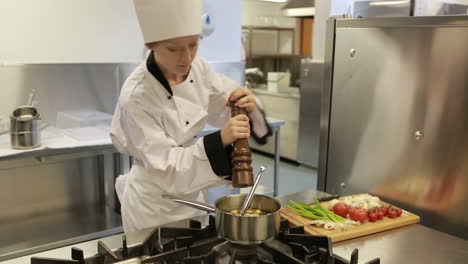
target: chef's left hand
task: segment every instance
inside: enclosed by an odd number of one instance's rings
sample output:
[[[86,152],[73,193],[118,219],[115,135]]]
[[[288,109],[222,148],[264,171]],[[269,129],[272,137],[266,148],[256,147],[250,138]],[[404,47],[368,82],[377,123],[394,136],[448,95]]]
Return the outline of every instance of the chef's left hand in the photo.
[[[253,112],[256,108],[256,102],[254,96],[250,90],[246,88],[242,87],[235,89],[230,95],[228,100],[233,101],[239,99],[239,100],[235,105],[241,108],[242,108],[246,109],[248,113],[249,113]]]

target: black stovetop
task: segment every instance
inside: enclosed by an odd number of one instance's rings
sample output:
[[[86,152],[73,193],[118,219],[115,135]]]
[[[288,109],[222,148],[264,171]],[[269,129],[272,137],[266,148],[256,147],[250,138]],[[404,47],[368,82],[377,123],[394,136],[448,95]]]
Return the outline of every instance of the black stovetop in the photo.
[[[325,236],[315,236],[304,234],[303,226],[295,227],[290,227],[286,219],[281,222],[281,231],[275,239],[256,245],[243,246],[231,243],[217,235],[214,216],[210,216],[209,225],[202,228],[200,222],[191,220],[189,228],[167,227],[155,228],[142,243],[131,247],[127,247],[126,236],[122,236],[122,247],[114,250],[109,249],[104,243],[98,241],[98,254],[84,258],[84,251],[72,247],[71,260],[31,257],[31,264],[123,264],[144,263],[167,264],[177,263],[184,264],[230,264],[265,263],[272,264],[276,263],[287,264],[303,263],[338,264],[358,264],[358,249],[354,250],[348,261],[332,253],[331,239]],[[378,258],[367,263],[377,264],[381,262]]]

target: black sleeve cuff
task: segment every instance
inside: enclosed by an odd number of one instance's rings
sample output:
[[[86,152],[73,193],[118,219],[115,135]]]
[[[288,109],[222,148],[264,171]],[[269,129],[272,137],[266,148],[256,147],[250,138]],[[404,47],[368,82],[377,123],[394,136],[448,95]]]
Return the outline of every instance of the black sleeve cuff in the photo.
[[[263,117],[265,123],[267,127],[268,131],[264,136],[260,137],[257,136],[253,131],[253,126],[254,126],[252,121],[249,121],[251,127],[251,131],[252,131],[251,135],[257,143],[261,145],[265,145],[267,142],[267,138],[273,134],[272,131],[271,127],[268,124],[265,113],[260,109],[259,109]]]
[[[211,134],[204,136],[203,140],[205,151],[213,171],[218,176],[227,176],[232,174],[232,165],[231,160],[232,146],[230,146],[225,148],[222,142],[221,135],[221,131],[218,131]],[[231,178],[225,178],[229,180]]]

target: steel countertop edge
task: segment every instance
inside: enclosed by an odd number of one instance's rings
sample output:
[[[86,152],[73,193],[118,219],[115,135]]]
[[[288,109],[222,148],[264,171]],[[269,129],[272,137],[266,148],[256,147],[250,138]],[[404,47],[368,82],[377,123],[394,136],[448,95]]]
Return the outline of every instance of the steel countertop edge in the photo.
[[[468,257],[468,242],[464,240],[426,227],[418,224],[407,226],[370,235],[340,242],[333,244],[333,253],[349,260],[350,255],[356,247],[359,251],[359,263],[364,263],[375,258],[379,257],[382,263],[463,263]],[[122,234],[111,236],[76,244],[4,261],[1,263],[8,264],[30,264],[30,259],[32,256],[70,259],[71,255],[71,248],[76,247],[82,249],[86,256],[97,254],[97,241],[101,240],[112,249],[121,248]],[[315,190],[311,189],[278,197],[277,198],[283,205],[287,204],[289,200],[301,200],[305,202],[313,202],[313,197],[322,198],[330,196],[329,194]],[[128,246],[141,242],[153,228],[148,228],[134,232],[126,233]],[[187,227],[190,219],[184,220],[165,225],[166,226],[174,226]],[[191,219],[207,223],[207,216],[198,216]]]

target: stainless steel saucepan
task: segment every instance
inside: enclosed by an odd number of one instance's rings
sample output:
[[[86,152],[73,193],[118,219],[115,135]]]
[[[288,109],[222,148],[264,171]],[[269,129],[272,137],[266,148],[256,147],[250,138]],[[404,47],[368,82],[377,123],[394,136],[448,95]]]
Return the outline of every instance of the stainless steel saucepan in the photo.
[[[224,238],[234,243],[247,245],[260,243],[273,238],[278,234],[280,227],[280,214],[281,204],[277,199],[262,195],[255,195],[253,196],[250,208],[260,209],[268,214],[257,216],[242,216],[230,213],[231,210],[240,210],[246,198],[247,194],[237,194],[235,195],[229,195],[216,200],[214,206],[198,202],[190,201],[166,195],[164,197],[170,199],[175,202],[181,203],[199,209],[204,210],[208,212],[215,213],[215,221],[217,232]]]

